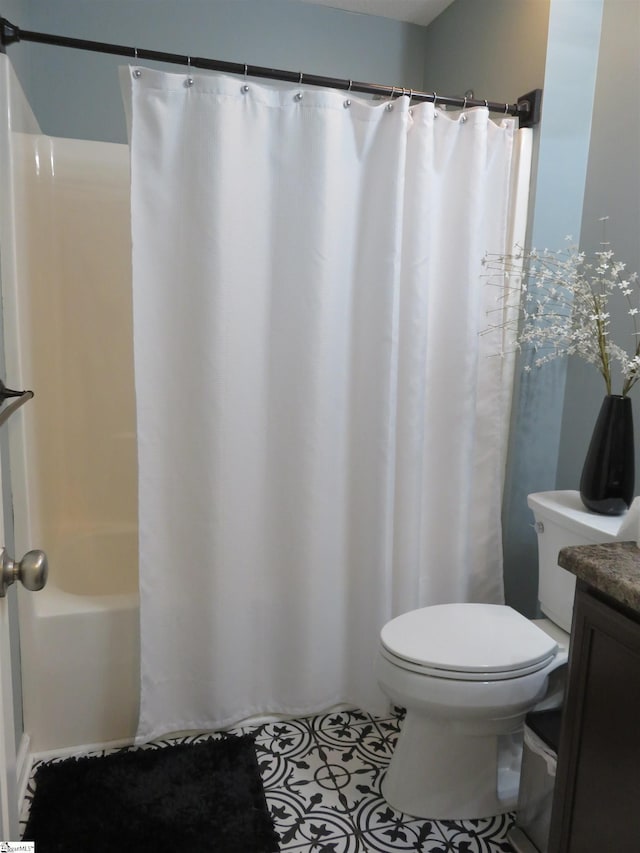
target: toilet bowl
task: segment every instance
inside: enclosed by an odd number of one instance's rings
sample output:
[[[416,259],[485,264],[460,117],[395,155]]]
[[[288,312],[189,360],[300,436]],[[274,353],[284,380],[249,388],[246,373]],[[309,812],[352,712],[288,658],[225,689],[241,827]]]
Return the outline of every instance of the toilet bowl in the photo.
[[[383,794],[391,806],[406,814],[437,819],[480,818],[512,810],[517,800],[520,752],[518,742],[526,713],[540,701],[560,703],[563,685],[551,677],[567,661],[567,650],[541,628],[508,606],[480,604],[448,604],[424,608],[399,616],[383,627],[375,670],[381,688],[395,704],[406,709],[402,729],[383,784]]]
[[[562,701],[576,578],[557,565],[557,554],[563,546],[607,542],[619,538],[621,517],[600,516],[585,510],[577,491],[555,491],[530,494],[527,502],[533,512],[538,540],[539,603],[544,619],[531,621],[504,605],[461,604],[437,605],[403,614],[382,627],[375,671],[381,688],[395,705],[407,709],[398,742],[383,783],[383,794],[392,807],[416,817],[440,819],[482,818],[510,810],[516,805],[524,716],[531,710],[558,707]]]

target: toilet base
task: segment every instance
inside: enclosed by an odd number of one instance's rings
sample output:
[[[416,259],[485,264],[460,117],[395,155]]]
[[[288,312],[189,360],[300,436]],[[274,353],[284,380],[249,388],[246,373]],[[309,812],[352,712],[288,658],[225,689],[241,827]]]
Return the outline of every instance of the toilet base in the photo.
[[[397,810],[416,817],[438,819],[477,819],[515,810],[519,777],[519,756],[502,749],[501,736],[496,734],[480,735],[461,732],[459,728],[447,720],[433,720],[407,710],[397,745],[382,785],[382,793],[389,804]],[[498,760],[505,755],[509,758],[506,762]]]

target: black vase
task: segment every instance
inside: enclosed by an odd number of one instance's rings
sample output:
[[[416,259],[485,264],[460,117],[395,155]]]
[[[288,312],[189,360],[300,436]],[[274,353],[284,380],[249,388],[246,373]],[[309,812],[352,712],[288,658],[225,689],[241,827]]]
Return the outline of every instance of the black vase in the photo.
[[[609,395],[604,398],[587,453],[580,482],[580,495],[583,503],[589,510],[606,515],[622,515],[629,507],[633,499],[635,471],[632,404],[629,397],[618,395]]]

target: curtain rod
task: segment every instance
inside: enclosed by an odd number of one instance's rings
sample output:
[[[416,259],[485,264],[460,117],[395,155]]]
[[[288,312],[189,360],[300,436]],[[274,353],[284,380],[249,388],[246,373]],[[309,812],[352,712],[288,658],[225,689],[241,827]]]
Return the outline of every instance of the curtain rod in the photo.
[[[411,90],[407,88],[374,84],[230,62],[80,39],[59,36],[20,29],[5,18],[0,18],[0,35],[1,53],[8,45],[23,41],[131,57],[137,60],[151,60],[197,68],[254,77],[265,78],[392,98],[408,94],[412,100],[462,108],[487,107],[491,112],[518,117],[520,127],[532,127],[540,122],[542,90],[537,89],[519,98],[516,104],[489,101],[482,99],[454,97]]]

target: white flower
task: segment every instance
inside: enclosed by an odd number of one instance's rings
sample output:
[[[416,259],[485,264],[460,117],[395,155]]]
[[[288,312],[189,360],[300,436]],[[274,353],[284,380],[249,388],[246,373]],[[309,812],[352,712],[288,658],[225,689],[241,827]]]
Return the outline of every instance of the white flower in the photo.
[[[597,366],[605,381],[607,393],[612,394],[612,363],[617,362],[622,372],[623,380],[622,394],[626,395],[640,378],[640,308],[631,305],[631,299],[636,293],[635,304],[640,303],[637,272],[622,278],[626,264],[615,260],[613,251],[605,241],[602,248],[591,261],[574,244],[555,252],[548,249],[525,251],[519,246],[513,255],[486,255],[483,261],[488,281],[504,289],[503,315],[512,318],[497,327],[514,333],[517,349],[525,345],[535,352],[534,365],[540,366],[555,358],[571,354]],[[630,336],[637,344],[631,354],[610,340],[610,322],[609,299],[614,292],[625,296],[629,305],[627,312],[633,325]]]

